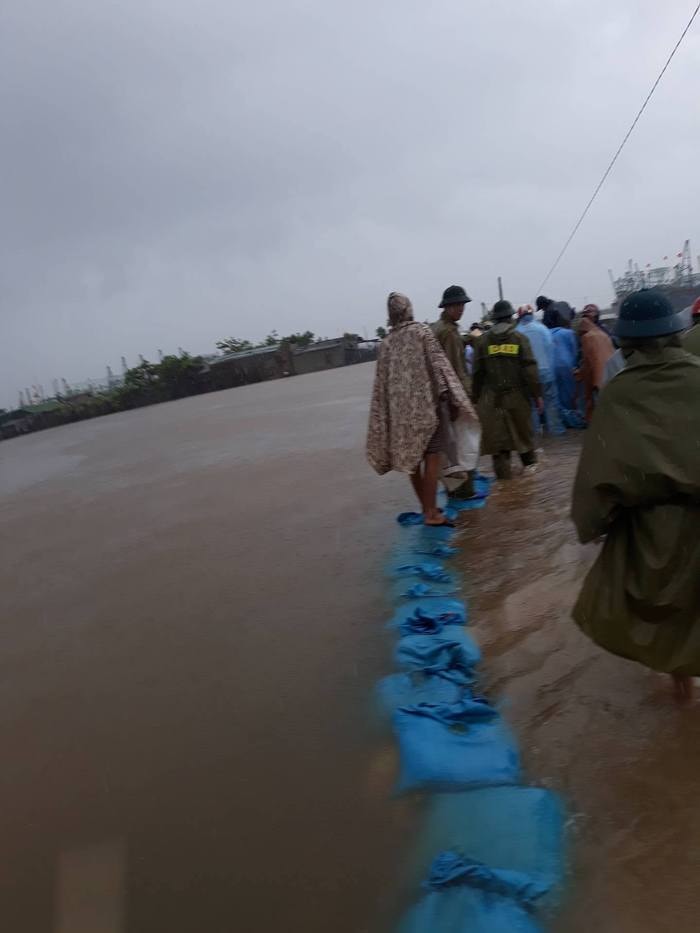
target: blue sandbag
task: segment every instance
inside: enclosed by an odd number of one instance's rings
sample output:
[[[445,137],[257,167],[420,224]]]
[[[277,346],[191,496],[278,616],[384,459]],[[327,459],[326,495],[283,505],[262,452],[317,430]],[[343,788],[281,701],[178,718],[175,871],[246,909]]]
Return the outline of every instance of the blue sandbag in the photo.
[[[484,508],[486,504],[486,500],[490,492],[492,481],[490,478],[481,474],[477,474],[474,481],[474,488],[475,492],[474,496],[469,499],[463,499],[451,497],[447,491],[443,490],[443,499],[447,504],[449,509],[458,512]]]
[[[488,496],[494,481],[493,478],[481,473],[477,473],[474,480],[475,495],[483,498]]]
[[[486,506],[486,498],[474,498],[465,500],[452,498],[448,498],[449,510],[453,510],[459,513],[467,511],[482,509]]]
[[[403,561],[395,561],[390,567],[390,573],[395,576],[416,578],[428,582],[432,582],[450,584],[454,584],[453,579],[440,562],[426,560],[409,562]]]
[[[397,628],[402,629],[404,623],[413,617],[418,610],[446,624],[466,625],[468,621],[468,607],[462,600],[436,598],[406,602],[399,607],[387,626],[393,629]]]
[[[421,513],[411,512],[404,512],[397,515],[397,522],[404,527],[419,526],[424,525],[423,516]],[[453,521],[456,519],[457,515],[455,511],[451,506],[443,510],[443,514],[448,520]],[[453,530],[445,526],[424,526],[427,528],[443,531],[444,530],[451,531]]]
[[[435,795],[431,799],[425,821],[425,828],[418,841],[410,873],[417,878],[425,878],[436,853],[446,850],[459,851],[475,861],[528,874],[553,887],[562,883],[564,871],[563,840],[564,809],[559,796],[543,788],[513,786],[487,788],[460,793]]]
[[[520,774],[519,758],[513,737],[498,716],[496,710],[485,703],[471,698],[465,698],[456,703],[439,705],[422,704],[398,709],[393,715],[393,726],[399,747],[401,765],[397,793],[418,790],[449,791],[464,790],[476,787],[516,784]]]
[[[409,605],[412,611],[403,616],[397,626],[401,635],[424,634],[438,634],[443,633],[445,627],[464,625],[463,613],[459,611],[432,612],[412,603]]]
[[[441,534],[436,536],[431,529],[423,527],[412,528],[401,535],[392,551],[392,560],[397,563],[408,563],[415,562],[416,558],[435,560],[447,560],[459,554],[459,548],[454,542],[455,533],[452,528],[448,536]]]
[[[547,886],[525,874],[489,868],[482,864],[464,858],[453,852],[444,852],[436,858],[426,885],[430,891],[417,905],[409,910],[400,924],[398,933],[541,933],[541,929],[530,912],[536,901],[547,892]]]
[[[445,526],[427,526],[423,524],[416,525],[404,525],[403,530],[397,541],[396,547],[426,550],[439,545],[455,546],[459,532],[455,527]]]
[[[480,650],[475,642],[465,630],[457,626],[450,625],[430,634],[412,634],[401,636],[396,647],[394,657],[397,667],[404,670],[422,670],[428,672],[452,671],[456,670],[469,675],[481,658]]]
[[[532,909],[536,903],[549,890],[549,885],[523,872],[491,867],[465,857],[454,851],[445,851],[435,857],[425,886],[432,890],[444,890],[449,888],[465,886],[475,888],[497,895],[514,899],[523,906]]]
[[[433,544],[418,542],[415,546],[413,552],[418,556],[424,556],[436,558],[448,559],[455,556],[459,553],[459,548],[446,544],[437,543]]]
[[[415,575],[397,579],[391,586],[390,594],[393,599],[409,600],[453,598],[460,595],[460,585],[454,582],[427,581]]]
[[[377,684],[375,690],[376,709],[382,720],[390,720],[394,712],[402,706],[413,706],[421,703],[440,704],[452,704],[461,699],[466,689],[467,677],[463,680],[448,672],[427,673],[422,671],[410,671],[390,675],[381,679]],[[438,850],[434,849],[432,855]]]

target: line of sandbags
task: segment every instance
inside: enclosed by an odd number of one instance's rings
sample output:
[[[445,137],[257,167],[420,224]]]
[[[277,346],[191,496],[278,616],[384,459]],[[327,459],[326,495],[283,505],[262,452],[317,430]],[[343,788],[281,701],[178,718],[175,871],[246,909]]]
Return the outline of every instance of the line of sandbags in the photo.
[[[452,529],[426,527],[414,512],[400,515],[402,541],[389,562],[390,592],[396,609],[387,626],[397,637],[393,655],[396,671],[379,681],[375,693],[375,708],[382,722],[391,725],[399,750],[397,793],[426,793],[426,812],[422,832],[406,867],[413,887],[422,887],[425,892],[402,918],[398,933],[539,933],[535,907],[540,902],[552,904],[563,879],[563,809],[558,797],[546,789],[522,786],[517,742],[494,706],[475,692],[476,668],[481,658],[479,647],[466,628],[469,612],[462,598],[458,573],[444,564],[459,552]],[[446,512],[454,516],[464,508],[484,506],[490,481],[479,476],[479,499],[470,504],[448,500]]]

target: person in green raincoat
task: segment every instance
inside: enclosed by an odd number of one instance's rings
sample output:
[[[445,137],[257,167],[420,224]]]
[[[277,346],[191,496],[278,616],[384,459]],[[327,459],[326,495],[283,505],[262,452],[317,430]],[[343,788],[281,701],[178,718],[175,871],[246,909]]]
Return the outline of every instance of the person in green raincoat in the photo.
[[[693,303],[691,311],[691,316],[692,322],[690,330],[688,330],[683,339],[683,347],[690,353],[700,357],[700,298]]]
[[[604,387],[586,435],[573,490],[572,517],[583,544],[604,537],[603,549],[585,580],[572,614],[578,626],[597,644],[612,653],[672,676],[678,698],[691,699],[694,676],[700,675],[700,404],[700,360],[683,350],[681,334],[687,324],[685,312],[675,312],[665,295],[652,288],[630,294],[622,304],[615,332],[626,360],[624,369]]]
[[[528,339],[517,327],[513,319],[514,310],[509,301],[501,300],[495,303],[491,316],[495,325],[477,340],[474,348],[472,382],[472,396],[477,408],[482,429],[481,454],[492,456],[495,474],[500,479],[511,479],[511,451],[518,451],[525,471],[534,471],[537,460],[531,406],[533,400],[541,413],[543,407],[539,373],[535,357]]]
[[[466,367],[465,343],[460,333],[458,323],[463,316],[465,305],[471,301],[465,289],[458,285],[451,285],[444,290],[440,304],[441,314],[439,320],[432,325],[432,329],[455,373],[467,395],[471,396],[471,379]],[[472,470],[467,473],[467,479],[449,494],[454,498],[463,499],[473,498],[475,492],[474,482],[476,471]]]

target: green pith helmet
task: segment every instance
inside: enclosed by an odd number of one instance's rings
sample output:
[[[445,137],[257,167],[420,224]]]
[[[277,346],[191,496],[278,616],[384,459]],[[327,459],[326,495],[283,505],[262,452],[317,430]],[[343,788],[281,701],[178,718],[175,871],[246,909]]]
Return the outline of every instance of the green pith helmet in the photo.
[[[684,311],[676,312],[668,299],[661,291],[653,289],[642,289],[627,296],[621,304],[615,331],[616,336],[622,338],[653,338],[677,333],[686,329],[690,322],[688,313]]]
[[[450,305],[465,304],[471,301],[463,286],[453,285],[445,289],[442,298],[439,308],[444,308]]]
[[[502,299],[496,302],[491,313],[491,317],[493,321],[499,321],[510,320],[514,314],[514,309],[510,302]]]

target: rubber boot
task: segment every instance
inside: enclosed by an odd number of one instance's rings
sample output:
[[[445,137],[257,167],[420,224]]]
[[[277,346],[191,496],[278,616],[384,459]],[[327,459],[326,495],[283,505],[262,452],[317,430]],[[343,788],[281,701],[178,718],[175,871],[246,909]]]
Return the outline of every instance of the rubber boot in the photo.
[[[511,455],[511,451],[503,451],[492,456],[493,466],[496,477],[500,480],[508,480],[512,479]]]
[[[449,495],[452,498],[463,500],[470,499],[475,496],[475,490],[474,481],[476,471],[473,470],[468,472],[466,480]]]

